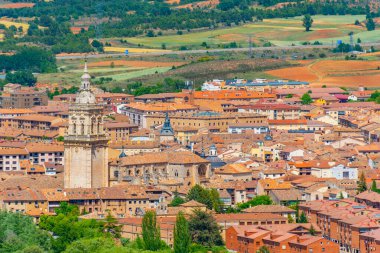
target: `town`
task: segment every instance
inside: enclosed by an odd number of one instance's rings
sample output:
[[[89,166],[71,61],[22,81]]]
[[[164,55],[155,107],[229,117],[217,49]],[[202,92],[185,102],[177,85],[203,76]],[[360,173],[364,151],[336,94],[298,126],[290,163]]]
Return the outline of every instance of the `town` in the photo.
[[[209,213],[219,227],[218,231],[228,250],[238,252],[265,252],[260,250],[267,249],[271,252],[380,252],[380,197],[377,185],[380,181],[379,167],[380,155],[380,106],[370,99],[380,95],[377,91],[362,89],[350,91],[339,88],[314,88],[304,84],[275,83],[264,80],[255,83],[242,80],[216,80],[203,84],[204,91],[188,89],[178,93],[164,93],[136,96],[120,93],[108,93],[93,87],[86,61],[78,94],[57,95],[50,101],[44,88],[37,89],[10,83],[5,85],[1,98],[0,137],[1,209],[31,216],[37,224],[45,217],[54,216],[63,203],[76,206],[81,214],[80,219],[104,220],[110,214],[121,225],[120,237],[134,240],[142,236],[143,217],[153,209],[161,231],[161,240],[173,247],[176,217],[179,213],[191,218],[193,210]],[[202,196],[202,192],[212,191],[214,198]]]
[[[351,1],[303,0],[108,0],[0,0],[0,253],[380,253],[380,0]]]

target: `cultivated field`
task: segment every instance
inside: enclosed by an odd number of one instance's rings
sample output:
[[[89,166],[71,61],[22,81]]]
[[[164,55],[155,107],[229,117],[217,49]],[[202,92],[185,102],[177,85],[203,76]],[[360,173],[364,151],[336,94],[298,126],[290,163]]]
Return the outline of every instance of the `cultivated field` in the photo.
[[[334,43],[339,39],[348,42],[349,38],[348,33],[352,31],[355,33],[355,38],[360,38],[364,42],[369,42],[380,41],[380,30],[368,32],[364,26],[354,25],[355,20],[364,21],[365,15],[326,16],[318,15],[313,17],[314,23],[311,32],[305,32],[302,26],[302,17],[273,19],[269,19],[262,22],[248,24],[234,27],[187,33],[180,35],[171,35],[152,37],[143,37],[125,38],[129,43],[142,45],[148,47],[160,48],[164,43],[167,48],[176,49],[181,46],[186,46],[192,48],[201,48],[201,44],[205,42],[212,47],[216,47],[219,45],[228,44],[232,42],[236,42],[242,46],[248,46],[249,35],[252,35],[252,39],[258,46],[268,41],[276,45],[284,45],[301,44],[304,42],[310,42],[319,41],[325,43]]]
[[[26,33],[29,27],[29,24],[25,23],[17,22],[15,22],[9,19],[5,18],[0,18],[0,24],[2,24],[6,26],[8,28],[13,25],[14,26],[17,28],[21,26],[23,28],[23,32]]]
[[[306,62],[300,67],[293,67],[267,71],[266,73],[278,77],[278,78],[296,80],[310,82],[313,87],[321,87],[322,85],[344,87],[352,87],[352,88],[361,86],[366,87],[380,87],[380,60],[370,61],[348,60],[350,61],[342,60],[319,60],[312,62]]]
[[[26,8],[30,8],[34,6],[36,4],[34,3],[24,3],[20,2],[18,3],[14,3],[2,2],[4,3],[0,3],[0,9],[13,9]]]

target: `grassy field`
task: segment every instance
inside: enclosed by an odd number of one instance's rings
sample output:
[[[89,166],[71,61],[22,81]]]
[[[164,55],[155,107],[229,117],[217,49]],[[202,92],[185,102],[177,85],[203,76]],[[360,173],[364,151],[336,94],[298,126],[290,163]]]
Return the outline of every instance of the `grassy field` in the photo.
[[[306,41],[313,42],[317,40],[326,43],[340,39],[347,41],[349,40],[348,32],[354,32],[356,38],[360,37],[363,42],[369,42],[380,41],[380,30],[369,32],[362,26],[354,26],[355,20],[364,21],[365,15],[327,16],[318,15],[313,17],[314,21],[311,32],[305,32],[302,26],[302,17],[289,18],[269,19],[259,23],[253,23],[234,27],[204,31],[187,33],[182,35],[172,35],[153,37],[143,37],[123,38],[129,43],[142,45],[146,47],[161,48],[163,44],[170,49],[177,49],[181,46],[185,46],[193,48],[201,48],[201,43],[206,42],[210,47],[236,42],[243,46],[248,46],[249,35],[252,35],[252,39],[258,46],[268,41],[276,45],[285,45],[300,44]]]
[[[145,59],[140,57],[130,58],[120,57],[120,59],[116,59],[110,60],[109,58],[99,59],[91,59],[89,62],[89,69],[94,81],[100,80],[100,78],[112,78],[112,83],[116,82],[118,83],[127,81],[131,79],[138,78],[143,76],[159,74],[163,73],[173,68],[173,66],[179,67],[180,66],[188,63],[188,61],[184,61],[183,59],[175,61],[169,57],[165,58],[160,57]],[[39,74],[37,77],[39,83],[52,84],[58,84],[66,86],[76,86],[80,85],[80,78],[83,72],[83,60],[60,60],[58,63],[58,73]],[[112,68],[111,63],[114,63]]]
[[[162,52],[166,52],[167,50],[152,49],[142,48],[137,48],[119,47],[104,47],[104,51],[107,52],[115,52],[124,53],[128,48],[129,53],[151,53]]]
[[[23,28],[23,32],[26,33],[29,27],[29,24],[25,23],[16,22],[10,21],[11,20],[1,18],[0,20],[0,24],[2,24],[4,25],[8,28],[13,25],[17,28],[21,26]]]

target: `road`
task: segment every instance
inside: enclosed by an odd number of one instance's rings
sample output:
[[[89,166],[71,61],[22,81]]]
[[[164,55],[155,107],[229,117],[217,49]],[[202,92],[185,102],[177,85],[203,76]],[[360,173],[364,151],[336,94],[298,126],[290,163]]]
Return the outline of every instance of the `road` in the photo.
[[[247,52],[251,49],[247,48],[230,48],[226,49],[222,49],[196,50],[172,51],[162,52],[136,53],[130,53],[129,56],[150,56],[169,55],[175,54],[179,55],[190,54],[202,54],[220,52]],[[252,48],[252,51],[256,51],[273,50],[278,51],[300,49],[300,50],[304,49],[327,48],[333,48],[336,46],[330,45],[305,45],[301,46],[290,46],[268,47],[256,47]],[[126,55],[123,53],[111,53],[107,54],[106,53],[102,54],[91,54],[87,55],[87,58],[105,58],[110,57],[108,58],[124,56]],[[59,60],[82,59],[85,57],[82,55],[66,55],[64,56],[57,56],[56,58]],[[371,46],[380,46],[380,43],[362,43],[361,45],[366,47]]]

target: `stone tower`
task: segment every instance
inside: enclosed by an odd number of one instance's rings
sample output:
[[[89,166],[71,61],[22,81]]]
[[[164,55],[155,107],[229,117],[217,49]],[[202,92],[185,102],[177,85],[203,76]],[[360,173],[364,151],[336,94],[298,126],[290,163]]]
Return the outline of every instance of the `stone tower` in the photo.
[[[108,187],[109,183],[108,160],[108,138],[104,129],[103,123],[102,106],[96,104],[95,96],[90,88],[90,81],[91,77],[88,73],[87,68],[87,63],[86,61],[79,92],[76,97],[75,103],[72,104],[69,109],[69,125],[67,133],[64,138],[65,142],[65,146],[64,157],[65,161],[64,180],[64,188],[87,188]]]
[[[160,132],[160,142],[171,142],[175,140],[174,135],[174,131],[171,125],[170,119],[168,115],[168,112],[166,112],[165,122],[164,123],[162,128]]]

